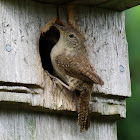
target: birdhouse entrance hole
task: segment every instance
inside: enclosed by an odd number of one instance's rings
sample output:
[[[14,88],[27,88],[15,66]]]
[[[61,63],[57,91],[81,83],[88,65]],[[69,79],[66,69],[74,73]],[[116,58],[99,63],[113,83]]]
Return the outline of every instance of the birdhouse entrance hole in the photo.
[[[59,31],[54,27],[52,25],[48,28],[50,29],[46,31],[41,34],[39,42],[39,48],[41,59],[43,69],[48,71],[49,73],[53,74],[53,69],[50,57],[50,54],[51,50],[56,43],[58,42],[60,35]]]

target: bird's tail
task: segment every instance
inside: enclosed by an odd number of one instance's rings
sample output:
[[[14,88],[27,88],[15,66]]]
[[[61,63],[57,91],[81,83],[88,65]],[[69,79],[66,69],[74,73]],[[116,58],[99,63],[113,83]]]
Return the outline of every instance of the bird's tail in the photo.
[[[92,88],[86,85],[84,85],[83,90],[80,92],[79,103],[78,119],[78,125],[80,125],[80,132],[85,129],[85,130],[89,130],[88,129],[90,126],[90,114],[89,103],[91,95]]]

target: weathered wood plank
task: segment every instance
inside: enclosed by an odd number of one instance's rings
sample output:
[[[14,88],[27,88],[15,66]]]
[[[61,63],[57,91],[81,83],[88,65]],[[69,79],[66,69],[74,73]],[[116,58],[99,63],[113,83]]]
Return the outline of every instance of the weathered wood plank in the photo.
[[[62,89],[57,86],[55,91],[54,89],[53,91],[53,83],[51,79],[45,74],[45,81],[46,85],[43,94],[39,94],[19,93],[11,92],[13,93],[7,92],[1,92],[0,95],[0,101],[7,109],[8,104],[7,106],[7,101],[11,103],[11,104],[8,108],[20,108],[20,106],[15,105],[12,103],[22,103],[23,105],[22,107],[28,109],[46,112],[52,112],[68,114],[76,114],[77,110],[77,102],[78,98],[77,98],[75,93],[70,92],[65,89]],[[106,119],[110,119],[117,120],[121,118],[125,118],[126,116],[126,104],[125,99],[120,99],[114,98],[108,97],[110,98],[99,97],[93,96],[91,99],[90,103],[91,109],[91,113],[94,118],[107,116],[109,117]]]
[[[120,11],[126,10],[130,8],[134,7],[138,5],[140,5],[140,0],[133,0],[135,1],[131,0],[114,0],[110,1],[110,0],[108,2],[102,3],[98,5],[97,6],[97,7],[102,8],[110,9]]]
[[[5,82],[5,86],[13,86],[11,85],[18,86],[22,86],[23,85],[29,88],[32,87],[31,91],[35,86],[35,88],[44,87],[43,71],[40,58],[39,51],[39,42],[40,34],[41,30],[49,20],[53,17],[57,15],[56,11],[56,7],[55,5],[51,5],[47,6],[48,5],[41,4],[26,0],[25,1],[9,0],[1,0],[0,3],[0,17],[1,21],[0,26],[1,30],[0,31],[0,44],[1,48],[0,59],[0,85],[3,85],[3,82]],[[38,92],[36,93],[40,93],[42,92]],[[30,85],[32,86],[27,86]]]
[[[121,11],[131,8],[135,6],[140,5],[140,0],[132,0],[134,1],[130,0],[34,0],[34,1],[47,3],[52,4],[71,4],[82,5],[86,5],[94,7],[109,9],[118,10],[116,11]]]
[[[80,132],[79,128],[77,124],[77,120],[73,117],[64,115],[60,115],[41,113],[37,113],[21,111],[0,110],[0,139],[3,140],[93,140],[117,140],[117,130],[116,123],[114,122],[105,122],[93,120],[91,122],[91,126],[87,132],[80,133]]]

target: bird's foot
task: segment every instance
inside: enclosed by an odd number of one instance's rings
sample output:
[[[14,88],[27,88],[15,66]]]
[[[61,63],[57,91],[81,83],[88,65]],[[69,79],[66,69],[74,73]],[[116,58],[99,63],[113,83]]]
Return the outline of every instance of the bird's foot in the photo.
[[[58,78],[52,75],[47,71],[45,71],[48,75],[53,81],[54,87],[56,91],[56,83],[62,90],[63,87],[61,86],[63,86],[67,89],[71,91],[71,87],[66,84]]]

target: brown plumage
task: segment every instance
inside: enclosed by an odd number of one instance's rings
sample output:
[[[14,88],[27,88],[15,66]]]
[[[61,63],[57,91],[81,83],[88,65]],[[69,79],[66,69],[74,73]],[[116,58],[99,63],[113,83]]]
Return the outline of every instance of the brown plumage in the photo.
[[[80,129],[81,131],[84,129],[88,130],[89,126],[90,126],[89,111],[89,103],[92,91],[92,87],[93,83],[103,85],[104,83],[101,79],[95,72],[94,68],[93,67],[90,63],[87,57],[86,53],[86,49],[84,44],[85,38],[75,29],[71,27],[63,27],[56,24],[52,24],[60,31],[60,38],[56,45],[53,48],[51,52],[51,58],[52,64],[58,76],[68,85],[70,90],[78,90],[80,93],[79,101],[78,118],[78,124],[80,125]]]

